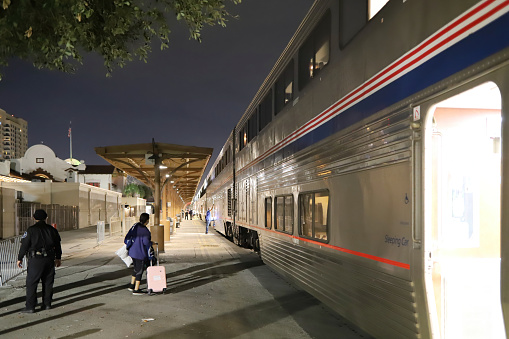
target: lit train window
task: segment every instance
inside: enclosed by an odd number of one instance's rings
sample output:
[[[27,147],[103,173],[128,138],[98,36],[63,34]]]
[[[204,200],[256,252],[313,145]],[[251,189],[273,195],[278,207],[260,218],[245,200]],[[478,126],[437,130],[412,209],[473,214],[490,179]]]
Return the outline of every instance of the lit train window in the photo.
[[[386,5],[389,0],[369,0],[368,10],[369,20],[370,20]]]
[[[269,229],[273,228],[272,227],[272,198],[270,197],[266,198],[265,199],[265,227]]]
[[[366,25],[368,17],[368,1],[350,0],[340,0],[339,27],[340,48],[344,48],[361,29]]]
[[[288,103],[293,100],[293,94],[294,72],[294,63],[292,59],[287,66],[284,71],[278,79],[275,85],[275,114],[277,115],[283,108]]]
[[[299,233],[304,237],[311,238],[326,242],[328,241],[328,215],[329,195],[329,191],[321,191],[317,192],[313,192],[299,195]]]
[[[299,89],[303,89],[310,81],[313,78],[329,63],[330,41],[330,34],[331,20],[330,11],[328,11],[321,20],[299,50],[299,63],[298,67],[299,81]]]
[[[247,142],[247,129],[245,124],[240,130],[239,133],[239,151],[243,149],[246,146]]]
[[[275,230],[288,233],[293,233],[293,195],[288,195],[286,196],[281,196],[275,197]]]

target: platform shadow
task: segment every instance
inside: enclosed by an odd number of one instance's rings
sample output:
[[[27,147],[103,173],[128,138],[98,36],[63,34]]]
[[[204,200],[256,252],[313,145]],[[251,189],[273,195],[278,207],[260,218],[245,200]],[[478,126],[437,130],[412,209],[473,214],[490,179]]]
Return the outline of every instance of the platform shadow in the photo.
[[[75,314],[89,310],[95,308],[105,305],[104,303],[97,303],[99,304],[94,304],[81,308],[63,313],[53,316],[35,321],[30,322],[10,328],[5,329],[0,331],[0,336],[4,335],[11,332],[23,329],[28,327],[35,326],[41,324],[45,322],[49,322]],[[31,316],[30,314],[26,316]]]

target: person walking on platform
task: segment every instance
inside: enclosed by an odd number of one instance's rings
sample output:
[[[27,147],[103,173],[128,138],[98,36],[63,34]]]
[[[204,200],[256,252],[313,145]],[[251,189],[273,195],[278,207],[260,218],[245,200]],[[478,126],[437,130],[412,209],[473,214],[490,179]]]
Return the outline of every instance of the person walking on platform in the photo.
[[[209,208],[206,213],[206,227],[205,234],[208,234],[209,225],[211,220],[211,209]]]
[[[34,313],[37,302],[37,288],[39,281],[42,281],[42,305],[41,310],[47,310],[51,309],[55,271],[55,267],[61,266],[61,257],[62,253],[60,236],[57,230],[50,225],[46,224],[47,214],[44,210],[40,209],[33,214],[36,224],[28,228],[22,237],[17,263],[18,267],[22,268],[22,262],[25,255],[28,257],[28,264],[26,282],[26,302],[25,309],[20,313]]]
[[[185,220],[188,220],[188,217],[189,213],[187,209],[185,212]]]
[[[128,290],[133,292],[133,295],[140,295],[144,294],[140,287],[142,277],[146,264],[148,267],[148,253],[149,249],[152,244],[150,231],[146,226],[149,221],[149,214],[145,213],[142,213],[139,218],[139,222],[135,224],[126,237],[132,232],[134,232],[134,241],[128,252],[133,261],[134,268],[131,279],[131,283]]]
[[[193,211],[191,208],[189,211],[189,220],[193,220]]]

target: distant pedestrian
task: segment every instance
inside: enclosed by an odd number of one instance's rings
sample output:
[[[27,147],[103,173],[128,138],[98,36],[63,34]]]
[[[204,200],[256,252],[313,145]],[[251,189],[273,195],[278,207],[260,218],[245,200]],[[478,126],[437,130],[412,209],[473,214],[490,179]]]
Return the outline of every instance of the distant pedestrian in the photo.
[[[140,287],[142,276],[146,266],[148,266],[148,258],[149,260],[148,252],[152,244],[150,230],[146,227],[150,218],[148,213],[142,213],[139,218],[139,222],[133,226],[133,231],[135,235],[135,239],[132,245],[129,249],[129,255],[133,260],[134,269],[132,274],[131,283],[128,290],[133,292],[133,295],[140,295],[144,294]]]
[[[189,213],[189,220],[193,220],[193,212],[190,208]]]
[[[185,220],[188,220],[188,217],[189,213],[187,209],[185,212]]]
[[[208,231],[211,219],[211,209],[209,208],[206,213],[206,229],[205,234],[208,234]]]
[[[57,230],[50,225],[46,224],[47,214],[44,210],[39,209],[32,215],[37,222],[33,226],[29,227],[22,237],[20,251],[19,249],[17,265],[21,268],[23,259],[26,255],[28,258],[28,264],[26,282],[26,302],[25,309],[20,313],[34,313],[37,302],[37,288],[39,281],[42,281],[42,305],[41,310],[47,310],[51,309],[55,271],[55,267],[61,266],[61,257],[62,253],[61,244],[61,239]]]

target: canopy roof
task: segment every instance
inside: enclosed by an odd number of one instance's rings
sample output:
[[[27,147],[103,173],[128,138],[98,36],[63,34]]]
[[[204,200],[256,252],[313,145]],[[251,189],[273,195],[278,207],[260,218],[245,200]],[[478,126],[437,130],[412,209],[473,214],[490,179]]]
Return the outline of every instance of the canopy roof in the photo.
[[[191,201],[197,189],[201,177],[209,161],[213,151],[213,148],[177,145],[173,144],[157,143],[153,141],[153,143],[99,147],[95,148],[96,153],[112,165],[143,182],[153,189],[156,189],[155,178],[155,166],[156,162],[160,162],[160,189],[162,190],[165,184],[173,186],[178,192],[184,202]]]

